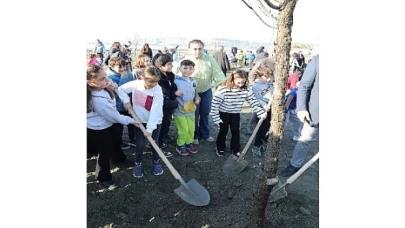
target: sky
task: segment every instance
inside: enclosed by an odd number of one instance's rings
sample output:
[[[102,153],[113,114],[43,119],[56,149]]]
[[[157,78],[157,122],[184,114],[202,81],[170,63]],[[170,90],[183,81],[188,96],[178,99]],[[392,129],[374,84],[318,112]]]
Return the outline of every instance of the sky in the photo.
[[[86,29],[87,33],[86,42],[93,42],[97,39],[104,40],[124,40],[133,36],[138,32],[140,38],[171,38],[186,37],[199,39],[216,38],[223,38],[243,40],[267,42],[273,38],[273,30],[265,25],[260,20],[241,0],[206,0],[202,1],[190,0],[134,0],[130,1],[120,1],[113,5],[124,8],[121,10],[123,21],[119,23],[117,13],[112,11],[110,6],[105,8],[101,18],[93,18],[100,23],[89,23]],[[294,20],[292,36],[294,43],[308,43],[317,44],[319,41],[319,26],[317,18],[318,14],[320,0],[298,0],[294,13]],[[88,2],[89,10],[94,11],[94,3]],[[111,5],[106,0],[104,5]],[[104,1],[96,1],[101,5]]]

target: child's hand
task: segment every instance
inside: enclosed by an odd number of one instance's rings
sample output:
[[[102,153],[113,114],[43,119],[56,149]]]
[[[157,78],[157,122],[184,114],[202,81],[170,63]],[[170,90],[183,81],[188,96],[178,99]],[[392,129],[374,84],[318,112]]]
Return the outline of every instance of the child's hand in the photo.
[[[220,127],[220,123],[223,123],[221,119],[220,121],[213,123],[215,124],[219,127],[218,128]]]
[[[134,124],[136,127],[140,128],[140,124],[142,123],[138,122],[135,121]]]
[[[129,102],[124,104],[125,109],[129,112],[132,108],[131,103]]]
[[[201,100],[202,99],[196,99],[195,102],[196,105],[199,105]]]
[[[151,138],[152,134],[153,133],[145,132],[144,136],[145,134],[145,138],[146,137],[150,136]]]
[[[182,92],[179,88],[175,93],[176,96],[181,96],[182,94]]]
[[[260,119],[266,119],[267,117],[267,113],[265,112],[261,115],[257,117]]]

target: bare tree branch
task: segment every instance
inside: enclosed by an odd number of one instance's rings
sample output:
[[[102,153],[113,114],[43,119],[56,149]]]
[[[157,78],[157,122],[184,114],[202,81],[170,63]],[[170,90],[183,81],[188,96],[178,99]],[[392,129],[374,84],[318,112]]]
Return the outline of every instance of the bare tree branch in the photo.
[[[247,7],[252,10],[253,10],[251,6],[243,0],[241,1],[244,2]]]
[[[266,16],[273,19],[277,21],[279,19],[273,15],[272,12],[267,9],[260,0],[255,1],[257,2],[259,7]]]
[[[285,7],[290,0],[285,0],[279,5],[278,6],[273,4],[270,0],[264,0],[264,1],[267,5],[273,9],[281,11],[279,10],[281,10]]]
[[[248,8],[252,10],[257,17],[268,27],[271,28],[276,29],[276,27],[271,25],[264,21],[260,15],[249,5],[243,0],[241,1],[244,2]]]

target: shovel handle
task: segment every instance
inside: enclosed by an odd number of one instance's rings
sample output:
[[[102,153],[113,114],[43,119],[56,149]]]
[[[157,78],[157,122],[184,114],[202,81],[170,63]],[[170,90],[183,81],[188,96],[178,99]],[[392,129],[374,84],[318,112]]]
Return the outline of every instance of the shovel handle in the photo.
[[[177,171],[172,165],[155,142],[151,136],[147,136],[149,137],[146,137],[158,154],[163,161],[169,169],[176,180],[182,179],[180,175]],[[138,122],[141,122],[135,114],[131,108],[129,111],[129,112],[134,120]],[[139,126],[141,130],[145,135],[146,131],[146,130],[142,123],[140,123]]]
[[[259,129],[262,123],[266,118],[261,118],[257,124],[253,132],[244,148],[241,154],[237,160],[238,163],[243,157],[246,153],[251,144]],[[272,100],[271,98],[266,106],[266,110],[268,110],[270,107]]]
[[[301,168],[293,175],[289,178],[287,179],[286,183],[290,184],[294,181],[307,169],[317,160],[318,160],[319,156],[319,152],[316,153],[318,154],[315,154],[313,158],[310,160]]]
[[[309,167],[317,160],[318,160],[319,156],[319,151],[314,157],[305,164],[302,168],[289,178],[288,178],[286,182],[276,189],[274,190],[272,190],[271,194],[273,194],[278,191],[279,191],[284,188],[287,184],[291,184],[293,182]]]

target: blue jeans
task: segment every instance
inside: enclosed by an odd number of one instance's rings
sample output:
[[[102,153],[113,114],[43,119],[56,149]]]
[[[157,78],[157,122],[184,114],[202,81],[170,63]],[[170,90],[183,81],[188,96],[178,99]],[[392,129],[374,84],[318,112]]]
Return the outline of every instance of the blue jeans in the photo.
[[[210,137],[209,126],[209,114],[211,110],[211,106],[213,97],[212,93],[212,89],[211,88],[206,91],[199,94],[201,100],[199,105],[197,105],[195,113],[195,126],[194,139],[198,139],[201,138],[206,139]]]
[[[319,133],[319,124],[313,127],[311,126],[306,122],[305,122],[301,130],[301,134],[295,147],[293,154],[293,156],[290,161],[291,165],[297,168],[301,167],[310,148],[312,141],[316,138]]]

